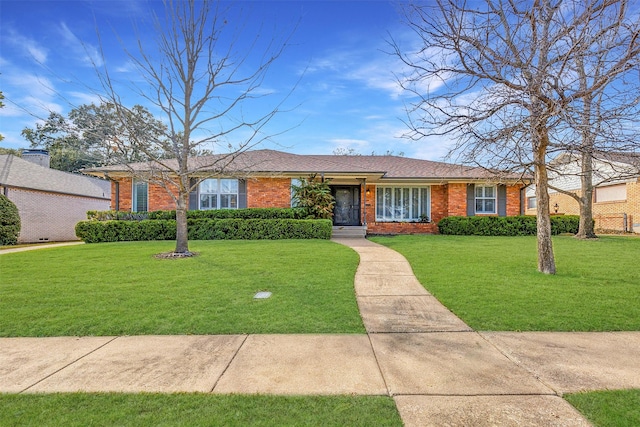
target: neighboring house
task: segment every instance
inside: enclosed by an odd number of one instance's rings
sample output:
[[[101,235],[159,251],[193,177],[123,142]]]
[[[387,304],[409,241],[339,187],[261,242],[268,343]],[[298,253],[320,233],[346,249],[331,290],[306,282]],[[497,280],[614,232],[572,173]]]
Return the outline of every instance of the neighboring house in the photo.
[[[593,183],[594,187],[593,204],[593,214],[595,222],[595,229],[599,232],[631,232],[640,233],[640,154],[600,153],[594,161]],[[549,174],[549,183],[554,187],[581,195],[581,171],[579,157],[565,152],[551,162],[550,167],[554,172]],[[549,191],[551,213],[579,215],[579,206],[576,200],[570,196],[554,190]],[[535,186],[526,189],[527,199],[527,205],[526,214],[535,215],[536,209]]]
[[[87,210],[108,210],[110,205],[110,182],[78,174],[73,174],[48,168],[49,163],[48,154],[42,150],[25,150],[22,158],[11,155],[0,155],[0,191],[17,206],[21,221],[21,229],[18,242],[25,243],[78,240],[75,234],[76,223],[87,218]]]
[[[281,207],[291,207],[291,186],[298,178],[314,175],[319,179],[329,180],[336,203],[333,220],[335,226],[361,226],[371,233],[383,234],[404,233],[437,233],[437,221],[448,216],[492,215],[496,216],[517,215],[523,213],[523,189],[526,184],[520,175],[513,175],[498,177],[484,169],[402,157],[388,156],[299,155],[271,150],[255,150],[242,153],[225,166],[222,174],[216,174],[203,167],[199,177],[205,178],[191,195],[189,210]],[[157,184],[133,178],[151,170],[148,162],[86,169],[85,173],[112,180],[112,192],[111,208],[115,210],[138,211],[175,210],[175,203],[168,193]],[[193,167],[216,163],[216,156],[190,158]]]

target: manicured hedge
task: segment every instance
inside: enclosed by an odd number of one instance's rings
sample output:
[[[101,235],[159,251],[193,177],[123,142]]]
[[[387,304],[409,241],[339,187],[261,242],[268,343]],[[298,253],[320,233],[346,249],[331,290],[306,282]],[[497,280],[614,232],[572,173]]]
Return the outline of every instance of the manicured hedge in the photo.
[[[232,218],[243,219],[305,219],[307,215],[305,210],[300,208],[248,208],[244,209],[197,210],[191,210],[187,211],[187,219],[228,219]],[[86,213],[89,220],[107,221],[112,220],[132,221],[151,220],[176,220],[176,215],[175,209],[170,211],[136,212],[120,211],[90,211]]]
[[[252,239],[330,239],[332,230],[332,220],[265,219],[240,219],[234,218],[217,220],[205,218],[203,219],[188,219],[188,238],[192,240]],[[121,220],[99,221],[80,221],[76,226],[76,234],[79,238],[88,243],[123,241],[164,240],[172,240],[176,238],[176,220],[159,220],[125,221]]]
[[[536,216],[486,217],[482,216],[464,217],[451,216],[453,217],[447,217],[438,222],[438,227],[440,234],[457,235],[507,236],[513,236],[536,235]],[[577,234],[579,226],[579,216],[568,215],[558,216],[551,216],[551,233],[555,235],[567,233]]]
[[[160,240],[174,240],[176,237],[176,220],[153,220],[131,221],[111,220],[109,221],[81,221],[77,223],[75,228],[76,236],[87,243],[127,241]]]
[[[0,196],[0,245],[16,245],[21,227],[21,222],[18,209],[14,203],[1,193]]]

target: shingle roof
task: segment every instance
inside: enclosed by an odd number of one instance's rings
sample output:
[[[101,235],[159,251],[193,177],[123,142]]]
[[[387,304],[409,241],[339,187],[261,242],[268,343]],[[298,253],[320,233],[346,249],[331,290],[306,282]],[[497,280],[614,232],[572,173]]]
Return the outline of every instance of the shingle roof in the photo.
[[[626,164],[637,167],[640,171],[640,153],[630,152],[632,153],[608,152],[600,152],[596,155],[606,161],[616,162],[619,163]]]
[[[78,174],[64,172],[40,166],[12,155],[0,155],[0,186],[6,186],[81,196],[105,199],[110,199],[110,183],[107,181]]]
[[[324,173],[329,174],[359,174],[376,175],[382,179],[487,179],[496,178],[498,174],[479,167],[471,167],[433,161],[394,156],[301,155],[266,149],[242,152],[236,156],[220,155],[189,158],[190,168],[205,171],[221,171],[231,174],[271,173],[302,174]],[[151,169],[167,169],[156,165],[145,162],[86,169],[82,172],[94,175],[101,175],[118,172],[124,173],[149,171]],[[517,174],[509,174],[501,178],[517,180],[523,177]],[[177,162],[173,159],[164,163],[170,168],[176,168]]]

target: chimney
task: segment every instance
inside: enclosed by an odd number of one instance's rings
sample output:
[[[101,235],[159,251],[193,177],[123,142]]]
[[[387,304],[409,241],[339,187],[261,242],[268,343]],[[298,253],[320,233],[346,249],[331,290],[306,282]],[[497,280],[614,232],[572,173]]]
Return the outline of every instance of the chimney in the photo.
[[[50,168],[50,158],[49,154],[47,150],[37,149],[23,149],[22,152],[22,159],[46,168]]]

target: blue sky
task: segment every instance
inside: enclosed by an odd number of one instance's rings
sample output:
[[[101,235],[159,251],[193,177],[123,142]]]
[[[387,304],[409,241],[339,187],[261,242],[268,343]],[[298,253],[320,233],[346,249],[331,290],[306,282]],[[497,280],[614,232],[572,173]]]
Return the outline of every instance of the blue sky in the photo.
[[[441,160],[446,150],[446,143],[438,140],[414,142],[400,137],[407,130],[402,121],[405,103],[409,101],[396,85],[393,73],[403,69],[396,58],[386,53],[389,35],[401,40],[409,31],[402,23],[396,3],[389,1],[237,1],[243,15],[253,27],[264,25],[266,35],[289,32],[295,22],[300,22],[291,40],[292,45],[275,64],[264,83],[265,89],[273,93],[273,102],[279,100],[299,80],[298,85],[284,107],[296,108],[276,117],[269,125],[267,133],[276,134],[285,129],[291,129],[262,146],[302,154],[330,154],[338,148],[351,149],[362,154],[393,152],[412,157]],[[0,133],[5,137],[0,146],[8,148],[26,148],[28,143],[19,134],[24,127],[34,127],[36,122],[54,111],[65,115],[75,106],[97,101],[97,85],[94,64],[103,65],[100,46],[104,49],[104,66],[121,80],[135,81],[137,76],[131,74],[122,45],[135,48],[136,35],[133,24],[148,21],[150,7],[159,10],[162,4],[159,0],[29,1],[1,0],[0,5],[0,88],[5,96],[5,108],[0,109]],[[126,103],[145,103],[129,94]],[[143,31],[141,38],[151,36],[150,32]],[[97,38],[96,27],[100,32],[101,44]]]

